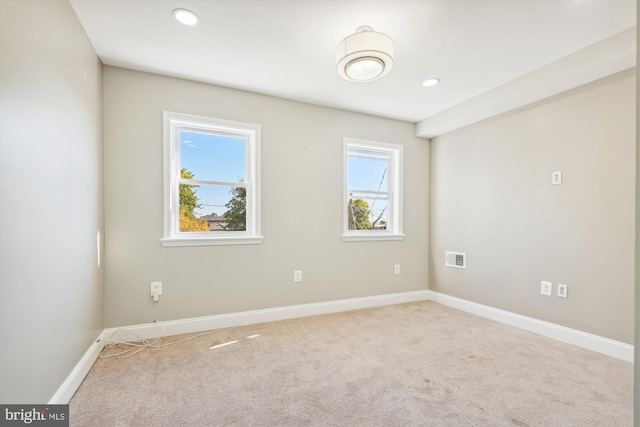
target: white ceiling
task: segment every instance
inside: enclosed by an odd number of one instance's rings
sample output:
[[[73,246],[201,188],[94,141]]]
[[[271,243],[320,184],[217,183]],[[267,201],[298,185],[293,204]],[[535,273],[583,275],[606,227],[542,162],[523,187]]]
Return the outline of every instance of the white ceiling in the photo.
[[[311,103],[419,123],[425,130],[433,122],[441,122],[459,110],[466,113],[474,105],[512,105],[514,96],[528,99],[543,86],[550,87],[567,79],[567,65],[572,76],[609,64],[598,75],[631,67],[635,47],[636,5],[636,0],[426,0],[418,1],[280,0],[71,0],[72,5],[102,61],[106,64],[178,77]],[[379,80],[365,83],[354,83],[341,80],[335,69],[336,45],[362,25],[369,25],[393,38],[396,64],[390,74]],[[200,23],[193,27],[182,26],[173,19],[172,10],[186,7],[200,16]],[[420,84],[427,77],[441,78],[439,86],[425,88]],[[433,136],[439,132],[426,130],[424,136]],[[578,62],[568,62],[567,58],[579,58]]]

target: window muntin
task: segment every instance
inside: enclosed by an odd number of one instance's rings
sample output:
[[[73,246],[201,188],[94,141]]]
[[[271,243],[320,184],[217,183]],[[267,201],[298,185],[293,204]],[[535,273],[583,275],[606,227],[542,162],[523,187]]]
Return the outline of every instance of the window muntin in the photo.
[[[402,146],[377,142],[358,140],[351,138],[344,138],[345,185],[343,207],[344,224],[342,240],[395,240],[402,239],[401,204],[401,180]]]
[[[261,243],[262,238],[259,234],[259,147],[260,127],[256,125],[175,113],[164,112],[165,134],[165,229],[162,241],[163,246],[239,244]]]

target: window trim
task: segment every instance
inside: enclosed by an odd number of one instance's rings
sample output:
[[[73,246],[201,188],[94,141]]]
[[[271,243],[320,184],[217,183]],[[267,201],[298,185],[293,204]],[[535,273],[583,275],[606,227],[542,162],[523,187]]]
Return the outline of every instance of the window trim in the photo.
[[[161,240],[162,247],[258,244],[262,243],[261,228],[260,163],[260,125],[194,115],[173,112],[163,111],[163,236]],[[246,231],[224,231],[218,232],[214,235],[209,232],[203,233],[186,233],[178,231],[179,213],[179,187],[178,178],[180,169],[179,144],[177,129],[187,127],[218,133],[225,133],[246,138],[247,144],[246,161],[247,215],[246,220],[247,224]]]
[[[343,137],[343,197],[342,206],[343,228],[341,240],[346,242],[359,241],[395,241],[404,239],[403,224],[402,200],[403,196],[403,145],[393,144],[347,137]],[[381,153],[390,154],[390,171],[388,171],[389,181],[389,205],[391,209],[389,216],[389,230],[348,230],[348,202],[349,198],[348,177],[348,153],[351,148]]]

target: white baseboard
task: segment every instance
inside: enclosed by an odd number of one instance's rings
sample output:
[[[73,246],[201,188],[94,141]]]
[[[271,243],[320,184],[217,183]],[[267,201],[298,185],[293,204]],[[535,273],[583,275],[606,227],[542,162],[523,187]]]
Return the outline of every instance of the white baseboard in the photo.
[[[574,345],[632,363],[634,359],[634,346],[629,344],[617,341],[555,324],[469,301],[432,291],[427,291],[429,300],[454,308],[509,325]]]
[[[631,345],[558,325],[428,290],[417,291],[306,304],[194,318],[105,329],[84,355],[70,374],[51,399],[49,404],[68,404],[109,339],[127,340],[156,338],[161,335],[168,336],[282,320],[388,305],[428,300],[526,330],[629,362],[633,362],[634,347]]]
[[[428,300],[428,290],[356,298],[306,304],[243,312],[155,323],[136,325],[120,328],[113,328],[105,329],[87,351],[51,399],[49,404],[68,404],[89,371],[110,339],[129,340],[156,338],[161,335],[166,336],[197,332],[287,319],[359,309],[424,300]]]
[[[104,347],[104,343],[102,339],[102,332],[89,348],[53,396],[48,403],[51,404],[68,404],[75,393],[97,359]]]
[[[105,329],[104,334],[105,339],[132,340],[133,333],[137,337],[145,339],[155,338],[161,335],[168,336],[261,323],[324,314],[388,305],[427,300],[429,295],[427,290],[417,291],[382,295],[289,306],[194,318],[136,325],[119,328],[113,328]]]

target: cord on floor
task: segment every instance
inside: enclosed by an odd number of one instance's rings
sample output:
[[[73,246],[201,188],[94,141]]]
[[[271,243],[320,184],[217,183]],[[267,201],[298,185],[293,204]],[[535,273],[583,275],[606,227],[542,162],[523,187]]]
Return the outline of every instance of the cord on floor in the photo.
[[[162,330],[159,336],[152,340],[150,340],[143,338],[131,331],[126,329],[118,329],[112,332],[110,336],[105,339],[106,344],[99,356],[99,359],[105,359],[114,357],[125,358],[132,356],[137,353],[148,348],[160,348],[181,343],[206,335],[220,331],[210,331],[192,336],[181,340],[159,345],[157,343],[164,335],[166,327],[166,324],[162,323]],[[125,332],[131,335],[134,341],[116,340],[112,339],[114,335],[119,332]],[[114,348],[123,350],[113,354],[105,354]]]

